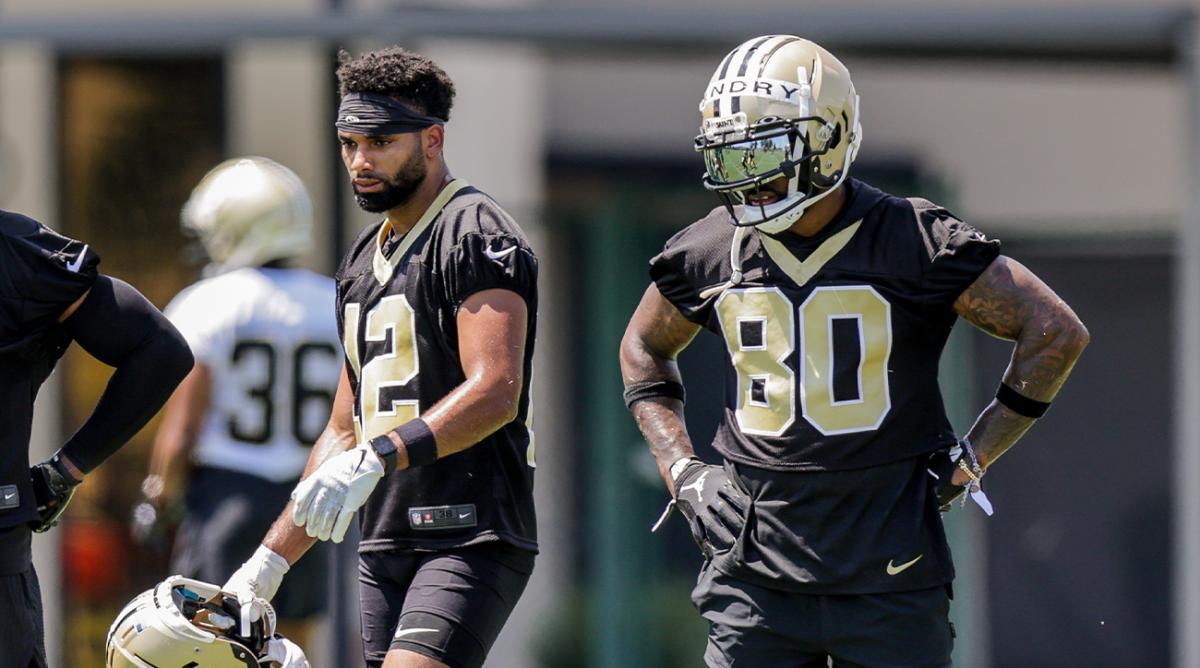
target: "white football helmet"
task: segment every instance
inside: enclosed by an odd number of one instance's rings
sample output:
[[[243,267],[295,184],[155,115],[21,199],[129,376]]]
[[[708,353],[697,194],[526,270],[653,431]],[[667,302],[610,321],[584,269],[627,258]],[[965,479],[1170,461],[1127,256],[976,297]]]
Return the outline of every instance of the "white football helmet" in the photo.
[[[135,597],[119,614],[110,628],[106,642],[106,668],[153,668],[163,666],[195,666],[199,668],[258,668],[264,655],[275,628],[275,612],[266,601],[261,601],[265,613],[258,621],[240,620],[242,608],[234,595],[223,593],[218,586],[176,575],[168,578],[151,589]]]
[[[184,229],[198,236],[204,246],[216,273],[300,255],[308,251],[312,244],[313,208],[310,196],[298,176],[288,168],[270,159],[259,157],[243,157],[225,161],[207,173],[193,191],[182,209],[181,218]]]
[[[856,156],[863,136],[859,120],[859,98],[845,66],[829,52],[813,42],[790,35],[768,35],[748,40],[729,53],[714,72],[699,106],[703,121],[694,145],[704,156],[706,171],[704,186],[720,195],[730,210],[736,226],[755,226],[769,233],[783,231],[795,223],[807,208],[843,183]],[[767,204],[747,204],[747,194],[780,177],[788,178],[787,196]]]

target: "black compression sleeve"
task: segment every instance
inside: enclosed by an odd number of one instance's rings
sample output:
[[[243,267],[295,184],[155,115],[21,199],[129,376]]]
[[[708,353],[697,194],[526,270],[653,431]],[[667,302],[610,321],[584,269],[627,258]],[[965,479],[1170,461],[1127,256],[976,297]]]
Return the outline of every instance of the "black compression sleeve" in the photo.
[[[193,356],[182,336],[166,318],[136,289],[121,280],[100,276],[84,301],[64,323],[71,336],[91,355],[116,369],[92,413],[80,429],[68,441],[61,450],[84,473],[91,471],[120,447],[150,420],[193,366]]]

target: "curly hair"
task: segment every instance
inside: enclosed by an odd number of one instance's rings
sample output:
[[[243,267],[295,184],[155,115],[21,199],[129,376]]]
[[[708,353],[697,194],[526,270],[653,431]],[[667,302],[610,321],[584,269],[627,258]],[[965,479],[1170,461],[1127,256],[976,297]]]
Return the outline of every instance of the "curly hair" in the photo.
[[[349,93],[376,93],[390,96],[415,107],[419,112],[448,121],[455,93],[454,84],[445,72],[429,58],[395,46],[367,53],[354,57],[344,49],[338,53],[339,66],[336,71],[340,96]]]

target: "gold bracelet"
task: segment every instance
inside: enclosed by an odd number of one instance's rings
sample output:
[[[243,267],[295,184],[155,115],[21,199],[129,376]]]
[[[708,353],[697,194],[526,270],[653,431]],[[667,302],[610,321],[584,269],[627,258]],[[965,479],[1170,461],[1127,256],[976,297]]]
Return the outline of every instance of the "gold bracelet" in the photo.
[[[970,480],[977,483],[981,481],[982,477],[982,473],[977,473],[966,460],[965,458],[960,458],[957,464],[958,468],[966,474]]]

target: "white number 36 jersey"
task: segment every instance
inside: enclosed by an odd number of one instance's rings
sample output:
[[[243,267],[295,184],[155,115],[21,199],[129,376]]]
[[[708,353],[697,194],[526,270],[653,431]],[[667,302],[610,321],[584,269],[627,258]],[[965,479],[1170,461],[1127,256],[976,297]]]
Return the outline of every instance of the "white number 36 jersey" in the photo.
[[[193,459],[195,464],[235,470],[278,482],[297,479],[304,468],[311,447],[327,423],[342,364],[334,310],[335,292],[333,280],[303,269],[246,268],[203,280],[182,291],[167,307],[166,315],[186,338],[198,362],[209,370],[211,381],[210,409],[203,422]]]

